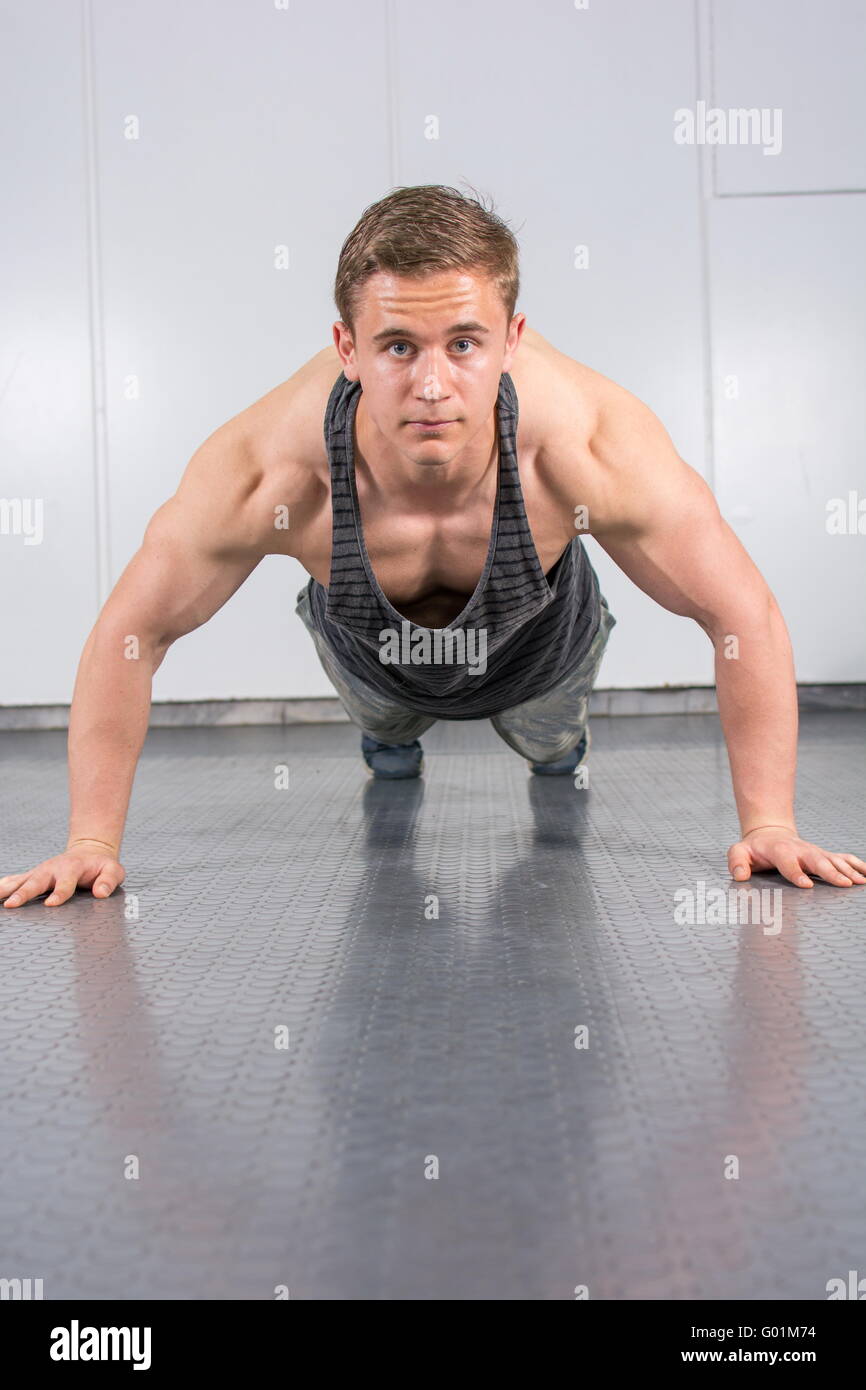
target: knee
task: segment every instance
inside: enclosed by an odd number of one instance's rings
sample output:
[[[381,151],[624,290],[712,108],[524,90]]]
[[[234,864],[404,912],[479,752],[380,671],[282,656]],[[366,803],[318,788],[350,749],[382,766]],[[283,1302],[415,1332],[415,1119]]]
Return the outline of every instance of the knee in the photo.
[[[541,734],[509,728],[507,724],[495,716],[490,722],[501,739],[517,753],[532,762],[541,763],[555,762],[564,757],[576,746],[578,739],[573,732],[567,730],[558,734],[549,733]]]

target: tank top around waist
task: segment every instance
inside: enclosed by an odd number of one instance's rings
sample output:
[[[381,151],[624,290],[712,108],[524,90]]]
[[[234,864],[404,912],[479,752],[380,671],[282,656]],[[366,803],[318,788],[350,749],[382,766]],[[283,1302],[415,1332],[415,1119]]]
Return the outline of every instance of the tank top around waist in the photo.
[[[328,588],[311,578],[307,586],[314,626],[325,639],[343,668],[401,706],[446,720],[485,718],[547,692],[578,665],[596,634],[600,618],[599,581],[577,534],[545,577],[533,540],[524,507],[516,453],[518,401],[510,374],[501,374],[497,403],[499,454],[497,493],[486,561],[477,585],[461,613],[443,629],[427,629],[402,616],[381,590],[369,559],[364,538],[354,468],[354,420],[362,387],[340,374],[330,394],[323,423],[330,467],[332,510],[332,553]]]

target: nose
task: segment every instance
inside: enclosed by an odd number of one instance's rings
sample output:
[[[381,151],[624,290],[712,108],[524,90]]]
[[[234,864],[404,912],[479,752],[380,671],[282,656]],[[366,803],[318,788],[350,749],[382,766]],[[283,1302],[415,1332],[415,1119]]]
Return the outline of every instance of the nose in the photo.
[[[430,402],[437,402],[447,398],[450,391],[450,383],[446,374],[439,363],[434,361],[428,361],[420,366],[415,392],[417,398]]]

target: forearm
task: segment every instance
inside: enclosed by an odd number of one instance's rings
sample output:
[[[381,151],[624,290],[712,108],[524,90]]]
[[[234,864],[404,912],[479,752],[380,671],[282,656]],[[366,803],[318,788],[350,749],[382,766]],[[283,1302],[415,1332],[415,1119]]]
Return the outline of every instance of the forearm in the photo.
[[[737,634],[737,656],[727,655],[729,634],[714,633],[716,689],[720,718],[727,745],[733,785],[742,834],[763,825],[786,825],[796,832],[794,809],[798,721],[798,708],[793,653],[785,622],[777,605],[772,600],[766,621],[751,622]]]
[[[160,658],[142,643],[137,656],[127,656],[128,644],[125,635],[112,626],[96,624],[86,643],[79,665],[70,715],[68,745],[70,816],[67,845],[78,839],[98,839],[119,851],[138,758],[147,732],[151,700],[152,677]]]

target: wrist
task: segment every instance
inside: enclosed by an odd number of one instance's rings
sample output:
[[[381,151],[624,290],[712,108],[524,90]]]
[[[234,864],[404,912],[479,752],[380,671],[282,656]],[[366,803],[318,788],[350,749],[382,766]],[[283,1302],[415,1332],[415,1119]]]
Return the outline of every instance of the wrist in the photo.
[[[779,823],[760,823],[741,830],[741,838],[745,838],[750,834],[758,830],[770,829],[774,828],[779,829],[784,829],[799,839],[799,834],[795,824],[792,819],[791,821]]]
[[[68,840],[65,848],[68,850],[74,846],[85,843],[99,845],[108,850],[116,857],[119,855],[119,844],[99,837],[91,837],[75,837]]]

